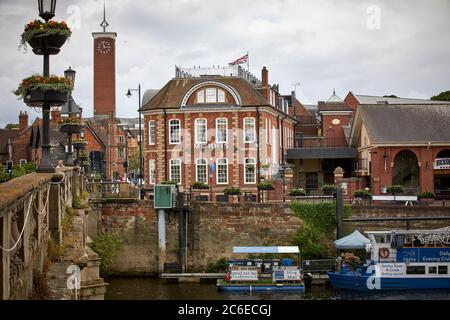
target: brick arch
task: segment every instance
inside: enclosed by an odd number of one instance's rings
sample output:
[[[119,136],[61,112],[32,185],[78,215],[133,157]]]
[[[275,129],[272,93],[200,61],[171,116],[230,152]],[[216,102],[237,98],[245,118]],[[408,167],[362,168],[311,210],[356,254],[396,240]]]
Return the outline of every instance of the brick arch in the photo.
[[[434,161],[441,156],[438,155],[444,151],[448,151],[450,154],[450,147],[444,147],[442,148],[437,151],[435,156],[433,160]]]
[[[400,184],[405,185],[406,188],[420,188],[420,169],[419,165],[420,157],[417,156],[417,153],[409,149],[402,149],[397,152],[394,157],[393,160],[394,165],[392,169],[392,184]],[[415,159],[410,158],[406,157],[403,159],[398,159],[401,153],[408,153],[414,155]]]
[[[235,102],[236,105],[242,105],[242,100],[238,92],[233,88],[232,87],[216,81],[206,81],[197,84],[190,88],[184,96],[181,102],[181,107],[185,107],[186,106],[188,101],[192,94],[193,94],[197,91],[202,88],[209,87],[217,87],[222,89],[229,93],[233,98]]]
[[[396,152],[392,155],[392,160],[395,164],[395,160],[400,153],[406,151],[408,151],[412,153],[416,156],[417,161],[420,162],[420,153],[417,151],[411,149],[405,148],[406,149],[401,149]]]

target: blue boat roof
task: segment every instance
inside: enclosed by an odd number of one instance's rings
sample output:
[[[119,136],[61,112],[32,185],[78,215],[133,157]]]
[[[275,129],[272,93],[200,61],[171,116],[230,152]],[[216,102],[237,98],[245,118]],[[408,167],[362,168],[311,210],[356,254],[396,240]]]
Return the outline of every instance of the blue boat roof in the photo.
[[[298,246],[277,246],[275,247],[233,247],[233,253],[236,254],[248,254],[267,253],[278,254],[293,253],[297,254],[300,252]]]

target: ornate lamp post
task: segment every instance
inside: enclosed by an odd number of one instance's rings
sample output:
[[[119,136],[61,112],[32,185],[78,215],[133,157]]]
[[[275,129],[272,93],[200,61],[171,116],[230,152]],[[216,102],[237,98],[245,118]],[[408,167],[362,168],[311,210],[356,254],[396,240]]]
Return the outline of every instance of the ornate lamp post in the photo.
[[[37,167],[37,172],[44,173],[52,173],[56,171],[51,161],[50,154],[50,104],[45,101],[42,107],[43,117],[43,123],[42,152],[42,161],[38,168]],[[39,16],[47,22],[55,16],[56,0],[38,0]],[[50,73],[50,62],[49,55],[48,51],[44,47],[43,62],[43,77],[49,77]]]
[[[68,166],[72,166],[74,165],[73,156],[73,152],[72,147],[73,149],[72,142],[72,132],[68,132],[68,147],[66,165]],[[76,71],[74,70],[69,66],[69,69],[65,70],[64,73],[65,78],[66,78],[72,81],[72,83],[75,83],[75,79]],[[68,113],[69,119],[72,115],[72,105],[73,103],[72,92],[69,93],[68,109]]]
[[[132,96],[132,91],[138,91],[139,100],[138,103],[139,123],[139,135],[138,139],[139,149],[139,189],[143,188],[142,187],[144,176],[143,162],[142,147],[143,138],[142,136],[141,115],[141,85],[139,84],[137,89],[128,89],[126,96],[129,98],[133,97]]]

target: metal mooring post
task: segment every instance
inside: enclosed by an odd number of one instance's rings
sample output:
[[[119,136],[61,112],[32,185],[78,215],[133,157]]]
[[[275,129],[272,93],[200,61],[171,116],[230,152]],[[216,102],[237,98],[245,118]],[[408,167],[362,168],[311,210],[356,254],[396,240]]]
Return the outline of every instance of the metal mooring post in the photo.
[[[344,212],[343,193],[343,189],[340,187],[338,187],[336,193],[336,207],[337,227],[337,238],[340,239],[344,236]]]
[[[166,261],[166,227],[165,210],[161,209],[159,210],[158,211],[158,226],[159,248],[159,266],[158,264],[159,270],[158,269],[159,273],[160,274],[164,273],[164,265]]]

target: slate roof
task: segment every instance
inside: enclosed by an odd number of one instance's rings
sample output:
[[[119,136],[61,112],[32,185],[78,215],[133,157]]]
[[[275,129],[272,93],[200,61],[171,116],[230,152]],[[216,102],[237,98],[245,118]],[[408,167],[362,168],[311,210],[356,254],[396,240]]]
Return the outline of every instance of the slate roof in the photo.
[[[353,111],[351,108],[342,102],[331,102],[323,103],[319,102],[318,109],[319,112],[324,111]]]
[[[364,95],[360,95],[354,94],[355,98],[359,101],[360,104],[379,104],[382,102],[386,102],[389,104],[448,104],[449,102],[429,100],[422,99],[400,98],[391,98],[379,96]]]
[[[175,109],[180,108],[182,100],[186,93],[194,86],[202,82],[211,81],[215,81],[229,86],[235,89],[241,97],[243,106],[265,106],[269,104],[260,93],[256,89],[253,85],[244,79],[239,77],[229,77],[212,76],[208,77],[184,78],[176,78],[171,80],[148,102],[140,110],[145,111],[157,109]]]
[[[367,130],[370,139],[373,144],[416,144],[441,143],[450,144],[450,103],[445,104],[396,105],[362,105],[358,107],[357,111],[360,115]]]

